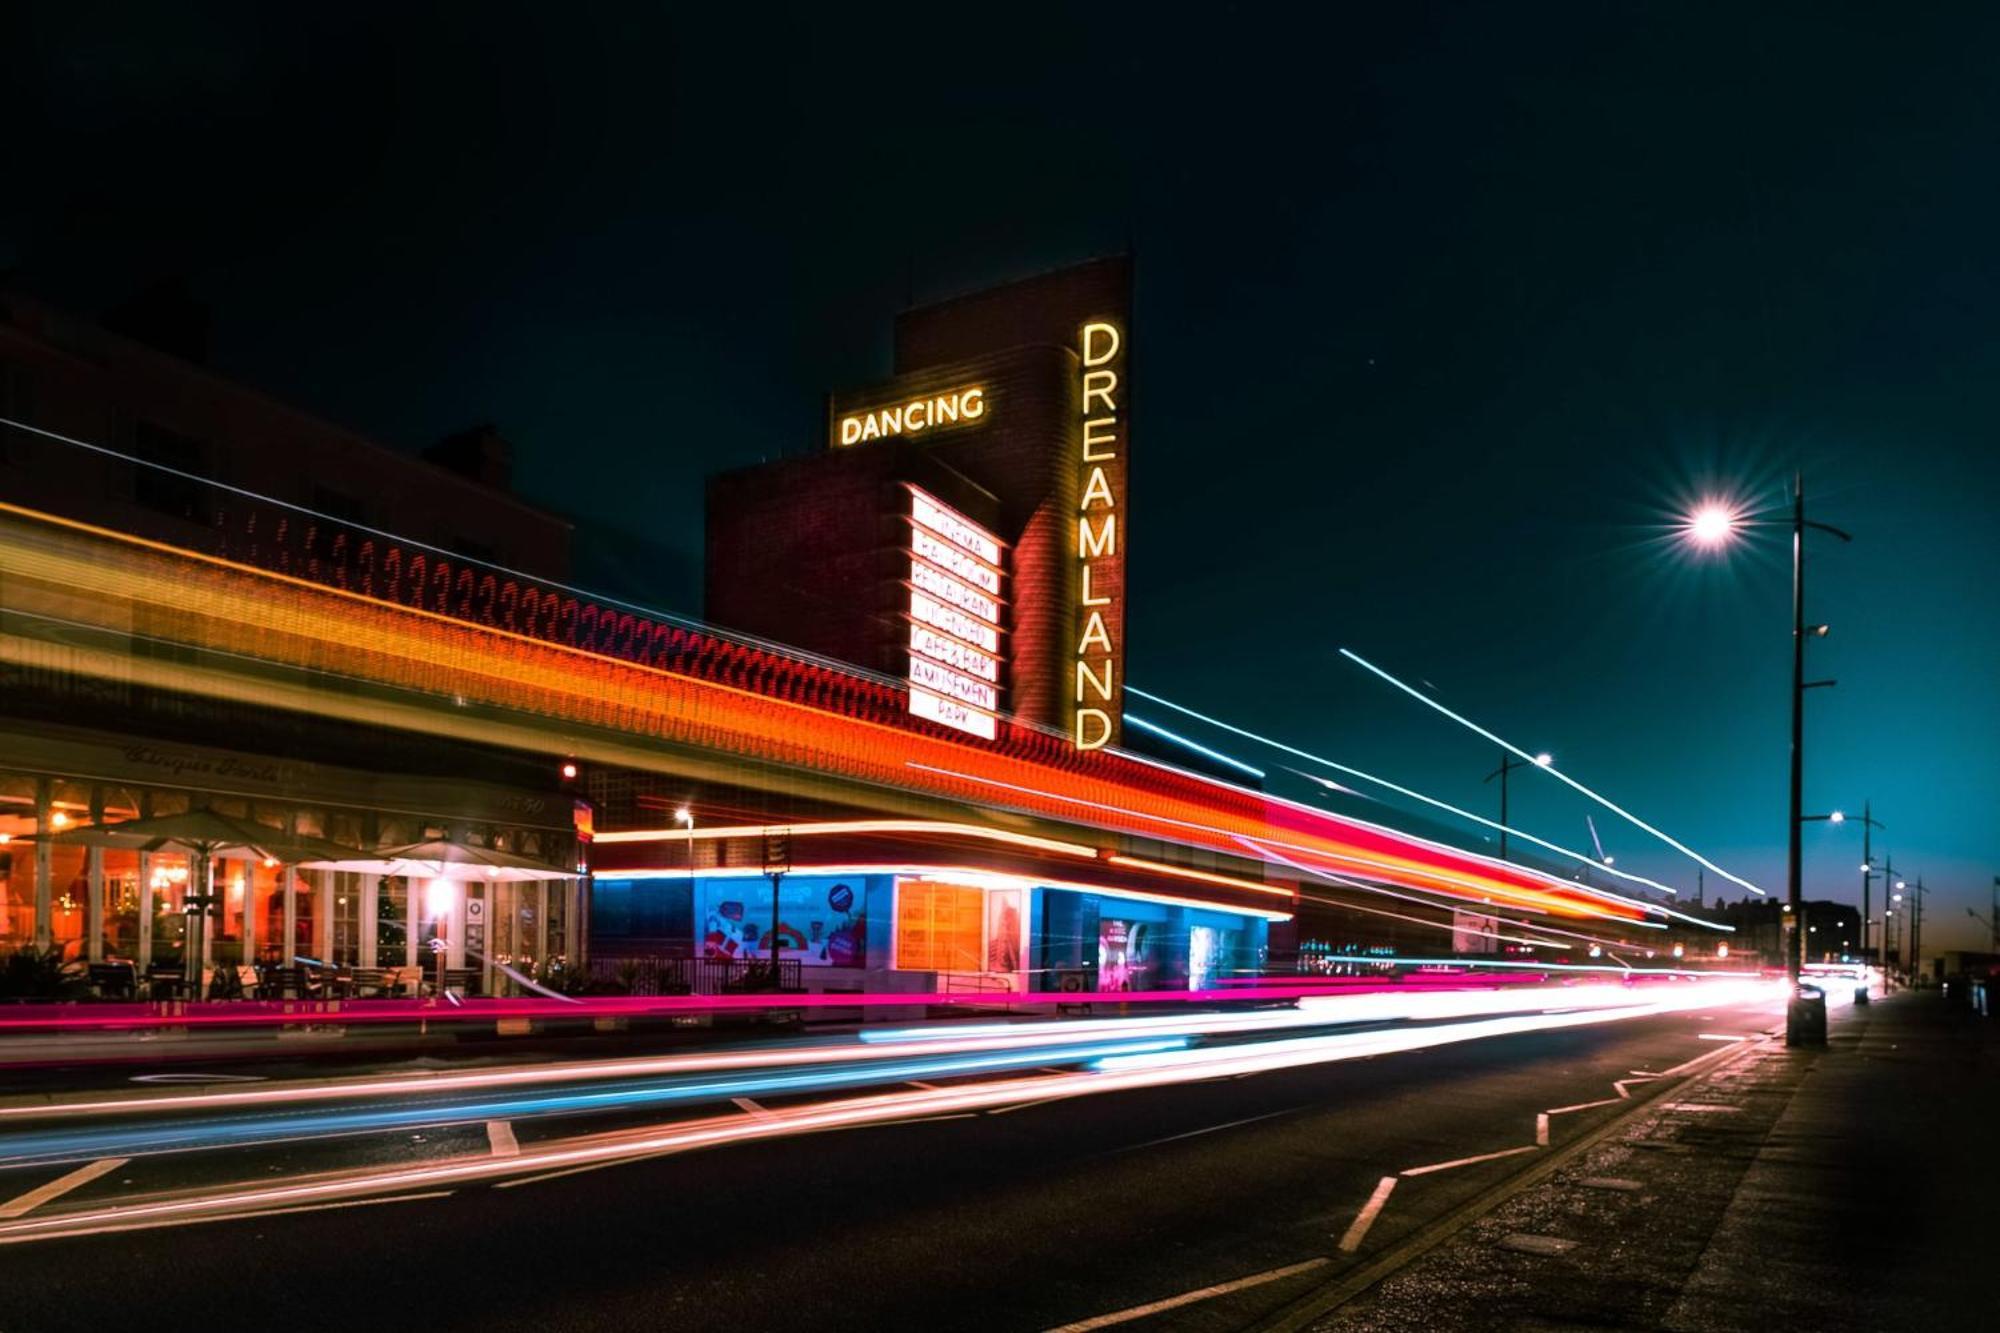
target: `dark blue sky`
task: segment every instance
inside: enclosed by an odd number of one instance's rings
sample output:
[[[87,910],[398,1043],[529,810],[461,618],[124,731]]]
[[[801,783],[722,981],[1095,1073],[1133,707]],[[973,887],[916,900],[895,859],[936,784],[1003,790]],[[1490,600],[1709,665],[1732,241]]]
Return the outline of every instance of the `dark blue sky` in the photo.
[[[1677,502],[1714,488],[1778,506],[1789,468],[1804,466],[1815,514],[1857,534],[1851,548],[1814,547],[1811,616],[1834,624],[1811,669],[1841,682],[1811,699],[1807,803],[1816,810],[1874,804],[1899,863],[1936,887],[1928,940],[1972,942],[2000,856],[1995,572],[2000,569],[1999,105],[1990,72],[2000,15],[1992,6],[1590,4],[1373,7],[1304,19],[1172,6],[882,10],[748,5],[687,15],[628,6],[339,7],[322,20],[263,7],[28,5],[8,39],[9,188],[0,192],[0,264],[43,293],[90,310],[162,277],[184,278],[216,311],[215,363],[335,419],[412,448],[473,419],[496,419],[518,444],[521,484],[559,509],[650,541],[660,602],[695,610],[700,478],[712,469],[811,447],[824,388],[882,375],[898,305],[1131,245],[1137,249],[1131,663],[1134,682],[1460,802],[1490,808],[1488,748],[1338,659],[1348,645],[1531,748],[1767,888],[1781,888],[1788,634],[1785,543],[1774,533],[1725,563],[1689,564],[1658,536]],[[1809,893],[1855,894],[1860,830],[1810,827]],[[1530,777],[1516,788],[1520,823],[1582,846],[1586,804]],[[1597,821],[1620,862],[1692,888],[1693,868],[1612,818]]]

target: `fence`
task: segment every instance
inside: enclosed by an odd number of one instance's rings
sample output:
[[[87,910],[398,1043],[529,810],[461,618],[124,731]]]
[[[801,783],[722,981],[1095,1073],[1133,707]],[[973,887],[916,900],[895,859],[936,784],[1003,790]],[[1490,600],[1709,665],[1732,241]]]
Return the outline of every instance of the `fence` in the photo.
[[[673,957],[593,957],[587,966],[591,982],[621,987],[634,996],[753,993],[771,990],[769,963],[760,961]],[[779,961],[776,991],[797,993],[803,990],[800,959],[784,959]]]

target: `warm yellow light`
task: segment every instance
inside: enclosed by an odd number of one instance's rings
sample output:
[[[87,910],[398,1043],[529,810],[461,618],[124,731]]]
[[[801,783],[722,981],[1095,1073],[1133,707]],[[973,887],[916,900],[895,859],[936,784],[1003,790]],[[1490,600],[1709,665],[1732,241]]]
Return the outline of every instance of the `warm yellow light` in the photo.
[[[60,829],[67,827],[70,822],[70,818],[64,811],[54,811],[50,817],[53,828]]]

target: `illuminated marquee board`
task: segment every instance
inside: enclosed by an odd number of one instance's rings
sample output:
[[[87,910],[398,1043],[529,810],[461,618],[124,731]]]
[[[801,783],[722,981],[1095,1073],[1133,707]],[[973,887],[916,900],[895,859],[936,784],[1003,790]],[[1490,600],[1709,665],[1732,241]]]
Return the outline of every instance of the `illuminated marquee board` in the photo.
[[[982,386],[972,385],[867,411],[847,414],[839,420],[835,436],[837,446],[850,446],[869,441],[903,435],[915,436],[929,430],[977,423],[987,415],[986,390]]]
[[[1002,655],[1000,617],[1003,546],[992,534],[913,485],[907,487],[910,496],[908,703],[910,713],[990,740],[995,737]]]
[[[1101,319],[1084,323],[1080,329],[1081,397],[1080,495],[1077,532],[1080,590],[1074,664],[1074,743],[1078,749],[1097,749],[1118,739],[1122,714],[1122,641],[1124,601],[1124,562],[1119,529],[1125,494],[1125,361],[1123,335],[1116,324]]]

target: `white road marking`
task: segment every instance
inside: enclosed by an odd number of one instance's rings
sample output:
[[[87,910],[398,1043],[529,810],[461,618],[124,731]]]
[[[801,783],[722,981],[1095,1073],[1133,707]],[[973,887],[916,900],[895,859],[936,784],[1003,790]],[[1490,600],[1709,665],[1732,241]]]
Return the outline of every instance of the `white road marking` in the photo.
[[[1070,1100],[1066,1097],[1050,1097],[991,1108],[985,1113],[991,1115],[999,1115]]]
[[[1549,1143],[1550,1125],[1550,1113],[1544,1112],[1537,1114],[1536,1135],[1536,1146],[1546,1147]]]
[[[435,1199],[450,1197],[455,1191],[441,1190],[400,1195],[298,1205],[183,1219],[155,1219],[137,1220],[121,1224],[115,1222],[93,1228],[65,1233],[73,1237],[79,1237],[176,1226],[194,1223],[208,1223],[271,1217]]]
[[[519,1155],[520,1149],[510,1122],[503,1120],[490,1120],[485,1123],[492,1155],[498,1157],[513,1157]]]
[[[1618,1097],[1614,1097],[1549,1109],[1546,1113],[1551,1116],[1576,1112],[1616,1104],[1624,1098]]]
[[[1153,1314],[1225,1295],[1324,1267],[1333,1261],[1324,1256],[1235,1280],[1197,1289],[1181,1295],[1059,1326],[1047,1333],[1081,1333],[1146,1317]]]
[[[75,1189],[125,1164],[129,1158],[117,1157],[96,1160],[27,1192],[0,1206],[0,1219],[13,1219],[20,1218],[41,1205]]]
[[[1739,1106],[1710,1103],[1677,1102],[1664,1104],[1662,1109],[1669,1111],[1693,1113],[1740,1113],[1743,1108]]]
[[[916,1080],[907,1080],[907,1085],[916,1088],[928,1091],[936,1091],[938,1085],[932,1083]]]
[[[1698,1039],[1707,1041],[1728,1042],[1738,1042],[1752,1040],[1753,1038],[1741,1035],[1724,1033],[1705,1032],[1698,1034]]]
[[[1398,1177],[1392,1175],[1383,1177],[1338,1243],[1338,1249],[1343,1253],[1352,1253],[1357,1250],[1396,1185]]]
[[[771,1112],[750,1098],[744,1097],[735,1097],[730,1099],[732,1103],[749,1116],[763,1120],[769,1120],[777,1118]]]
[[[1113,1150],[1109,1155],[1134,1151],[1201,1136],[1285,1115],[1298,1108],[1289,1108],[1282,1110],[1168,1136]]]
[[[1411,1177],[1434,1173],[1465,1166],[1537,1151],[1537,1145],[1525,1145],[1519,1147],[1406,1169],[1399,1174],[1405,1177]]]

